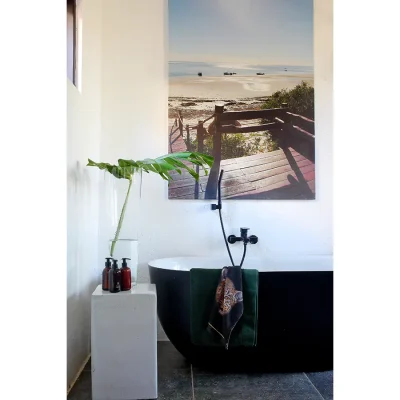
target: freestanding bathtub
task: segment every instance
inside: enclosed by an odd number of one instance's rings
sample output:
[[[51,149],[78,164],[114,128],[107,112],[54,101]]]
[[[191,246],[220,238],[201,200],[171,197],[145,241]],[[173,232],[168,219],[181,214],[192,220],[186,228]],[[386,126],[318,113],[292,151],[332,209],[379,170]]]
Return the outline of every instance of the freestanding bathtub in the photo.
[[[156,285],[158,304],[158,318],[169,340],[184,357],[194,364],[206,367],[251,368],[273,371],[292,370],[306,371],[329,370],[333,369],[333,269],[331,256],[313,256],[298,258],[246,259],[243,268],[254,268],[259,270],[258,333],[257,346],[245,348],[214,348],[192,345],[190,335],[190,268],[221,268],[227,264],[226,258],[194,257],[184,257],[157,259],[149,263],[150,281]]]

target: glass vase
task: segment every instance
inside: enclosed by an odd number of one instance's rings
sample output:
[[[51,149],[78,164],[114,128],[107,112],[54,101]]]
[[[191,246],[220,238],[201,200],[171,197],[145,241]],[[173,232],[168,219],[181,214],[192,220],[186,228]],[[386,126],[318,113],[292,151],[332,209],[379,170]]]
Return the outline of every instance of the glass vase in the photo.
[[[127,202],[126,197],[129,185],[129,180],[125,179],[118,179],[106,172],[102,192],[104,195],[101,201],[101,213],[103,218],[101,218],[100,233],[101,242],[107,245],[106,249],[102,243],[101,245],[108,257],[111,256],[112,245],[120,222],[121,213],[125,205],[124,218],[123,218],[118,237],[114,245],[112,257],[118,261],[118,266],[122,267],[122,258],[129,258],[128,265],[131,270],[132,280],[132,285],[136,285],[137,281],[138,255],[138,236],[140,219],[141,174],[134,174]]]

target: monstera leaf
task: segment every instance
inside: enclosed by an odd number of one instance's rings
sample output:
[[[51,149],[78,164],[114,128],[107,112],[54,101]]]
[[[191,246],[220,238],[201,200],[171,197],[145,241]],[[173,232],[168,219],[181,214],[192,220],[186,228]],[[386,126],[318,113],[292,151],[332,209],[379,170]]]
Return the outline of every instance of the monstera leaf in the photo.
[[[114,249],[120,233],[122,226],[129,195],[133,180],[132,179],[135,173],[142,172],[150,173],[151,172],[160,175],[163,179],[169,181],[173,179],[170,172],[175,171],[180,174],[185,170],[197,181],[199,180],[199,174],[191,167],[194,165],[201,167],[207,176],[208,172],[208,168],[212,167],[214,160],[212,156],[196,152],[187,152],[189,151],[169,154],[152,159],[148,158],[143,160],[133,161],[135,160],[118,159],[118,165],[100,162],[98,163],[88,159],[88,166],[96,167],[101,170],[105,170],[118,179],[127,179],[129,183],[127,192],[119,220],[116,232],[111,246],[110,257],[113,257]]]
[[[152,172],[160,175],[163,179],[168,180],[172,179],[170,172],[175,171],[181,174],[183,169],[184,170],[188,171],[191,176],[198,181],[199,177],[198,173],[192,168],[184,162],[200,166],[204,169],[206,175],[209,173],[207,167],[211,168],[213,163],[213,157],[205,154],[194,152],[179,152],[161,156],[155,159],[148,158],[143,160],[136,161],[132,160],[120,159],[118,161],[118,165],[114,165],[107,163],[97,163],[89,159],[87,166],[95,166],[102,170],[106,170],[115,177],[119,179],[131,179],[133,174],[142,171],[148,173]]]

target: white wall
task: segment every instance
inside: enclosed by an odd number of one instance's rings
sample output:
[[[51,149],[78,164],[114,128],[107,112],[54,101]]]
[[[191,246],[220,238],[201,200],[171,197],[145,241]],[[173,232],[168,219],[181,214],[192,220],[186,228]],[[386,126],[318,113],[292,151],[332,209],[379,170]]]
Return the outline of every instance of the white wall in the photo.
[[[83,23],[82,62],[82,89],[81,94],[74,85],[68,80],[67,89],[68,186],[68,208],[67,213],[68,225],[67,282],[67,384],[70,385],[90,352],[90,296],[98,282],[99,269],[101,269],[98,258],[98,172],[85,167],[89,157],[95,159],[99,157],[100,150],[101,74],[101,2],[94,0],[85,0],[82,4]]]
[[[115,162],[119,158],[155,157],[168,152],[167,139],[168,56],[167,23],[167,0],[134,1],[130,0],[103,1],[102,107],[101,161]],[[332,0],[315,0],[315,73],[316,125],[317,200],[313,201],[225,201],[223,213],[228,234],[238,233],[240,225],[251,227],[251,233],[259,236],[259,244],[249,249],[253,257],[277,254],[332,255],[332,42]],[[146,175],[143,184],[143,192],[140,204],[139,239],[139,280],[148,281],[147,261],[154,258],[183,255],[225,255],[225,248],[221,233],[217,212],[210,211],[210,201],[189,201],[167,200],[167,186],[159,177]],[[104,252],[105,241],[103,236],[100,241],[100,253]],[[125,222],[133,226],[137,221]]]

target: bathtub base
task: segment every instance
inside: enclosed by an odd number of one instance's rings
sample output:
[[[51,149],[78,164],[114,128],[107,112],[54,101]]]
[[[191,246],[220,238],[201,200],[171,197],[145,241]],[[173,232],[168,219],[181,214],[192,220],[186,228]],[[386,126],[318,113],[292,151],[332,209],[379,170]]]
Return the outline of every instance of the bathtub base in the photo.
[[[182,355],[195,365],[210,369],[246,370],[279,371],[320,371],[333,369],[333,271],[326,271],[259,272],[259,313],[257,346],[250,348],[236,348],[224,349],[196,346],[191,343],[190,336],[190,272],[161,269],[149,266],[151,283],[156,283],[159,320],[170,341]]]

